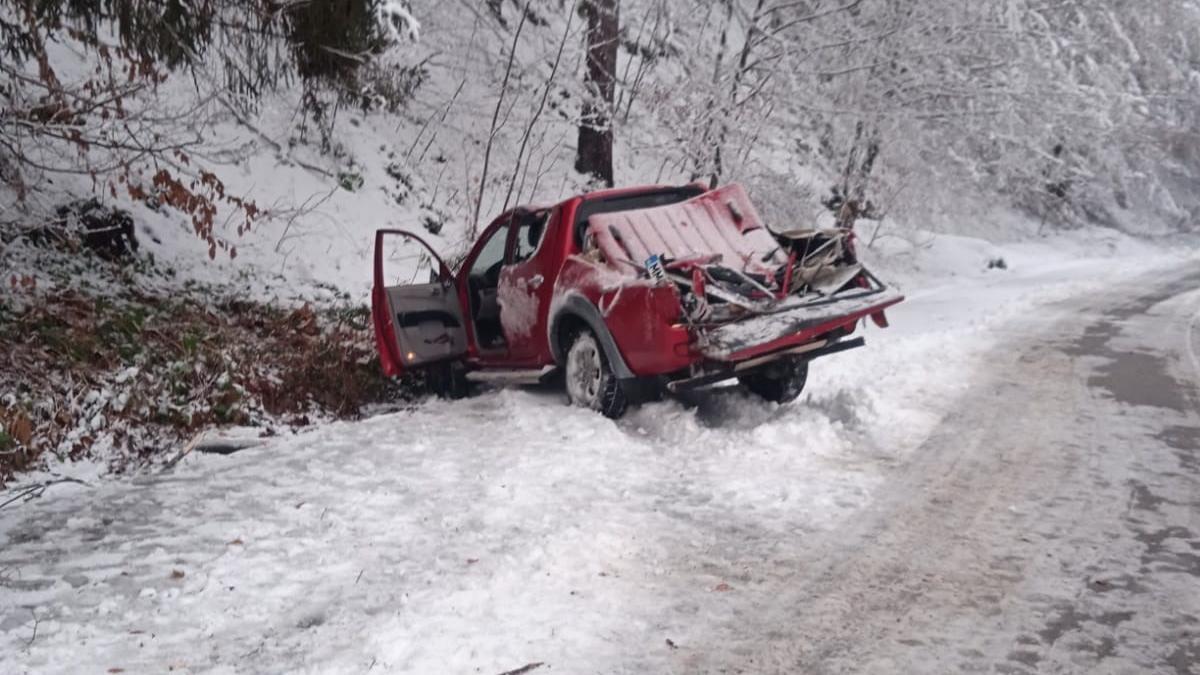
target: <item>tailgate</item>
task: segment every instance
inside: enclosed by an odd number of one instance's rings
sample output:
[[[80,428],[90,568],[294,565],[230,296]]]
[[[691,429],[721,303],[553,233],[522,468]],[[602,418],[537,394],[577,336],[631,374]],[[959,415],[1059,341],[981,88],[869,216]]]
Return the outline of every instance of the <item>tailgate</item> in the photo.
[[[848,290],[833,296],[791,307],[774,313],[757,315],[710,329],[699,346],[699,351],[709,358],[725,361],[737,361],[805,342],[842,325],[848,324],[885,309],[904,300],[898,291],[884,288],[871,290],[859,289]]]

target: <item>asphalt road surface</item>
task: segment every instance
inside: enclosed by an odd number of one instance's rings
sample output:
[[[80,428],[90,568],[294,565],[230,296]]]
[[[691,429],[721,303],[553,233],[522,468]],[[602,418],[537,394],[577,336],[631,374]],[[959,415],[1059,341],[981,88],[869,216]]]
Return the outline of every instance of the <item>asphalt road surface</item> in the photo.
[[[1074,301],[1058,323],[1015,328],[1004,346],[993,353],[989,376],[979,381],[905,466],[898,467],[875,503],[846,529],[812,539],[804,559],[779,564],[779,581],[790,578],[792,588],[756,611],[775,618],[772,634],[721,647],[731,657],[718,668],[726,672],[875,673],[1200,673],[1200,325],[1200,269],[1182,269],[1145,280],[1138,286]],[[749,614],[730,621],[752,622]]]

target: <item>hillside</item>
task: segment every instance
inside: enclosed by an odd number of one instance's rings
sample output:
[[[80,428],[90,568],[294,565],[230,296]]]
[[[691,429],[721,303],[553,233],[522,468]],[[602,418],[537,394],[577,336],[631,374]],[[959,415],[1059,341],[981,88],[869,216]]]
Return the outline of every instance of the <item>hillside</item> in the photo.
[[[980,9],[899,9],[879,0],[849,12],[821,3],[710,6],[642,0],[621,5],[614,116],[614,172],[619,184],[738,180],[747,184],[771,223],[782,226],[815,221],[832,186],[860,192],[884,215],[883,233],[912,238],[919,229],[1004,239],[1090,225],[1159,233],[1193,228],[1191,119],[1200,86],[1195,38],[1182,27],[1197,14],[1191,2],[1168,2],[1152,17],[1086,5],[1055,11],[1016,4],[1003,12]],[[286,79],[254,101],[224,87],[230,65],[206,58],[129,97],[147,116],[171,122],[144,130],[176,137],[189,162],[164,151],[132,164],[141,194],[154,192],[150,179],[163,165],[186,184],[210,171],[226,192],[257,205],[255,218],[219,198],[211,221],[218,259],[204,264],[207,231],[197,240],[192,213],[151,208],[120,187],[122,173],[97,171],[108,154],[92,146],[83,175],[24,169],[28,198],[15,204],[2,219],[38,218],[71,198],[93,195],[133,213],[147,250],[198,277],[221,277],[245,264],[295,283],[324,282],[362,297],[371,230],[384,226],[424,229],[450,258],[463,251],[470,234],[509,204],[552,201],[581,190],[589,180],[573,170],[580,101],[590,96],[583,85],[585,20],[552,2],[496,3],[476,8],[453,2],[407,8],[416,22],[364,66],[355,84],[374,98],[357,106],[320,87]],[[48,56],[64,86],[87,79],[92,52],[67,40],[48,43]],[[21,146],[25,155],[70,156],[72,145],[32,136]],[[1051,25],[1061,31],[1037,40],[1021,28]],[[950,75],[984,68],[985,76],[956,85]],[[970,28],[1005,27],[1010,32],[989,38]],[[1105,60],[1112,46],[1131,53],[1127,61]],[[841,36],[856,47],[811,46],[813,38],[835,44]],[[943,44],[938,57],[928,56],[928,45]]]

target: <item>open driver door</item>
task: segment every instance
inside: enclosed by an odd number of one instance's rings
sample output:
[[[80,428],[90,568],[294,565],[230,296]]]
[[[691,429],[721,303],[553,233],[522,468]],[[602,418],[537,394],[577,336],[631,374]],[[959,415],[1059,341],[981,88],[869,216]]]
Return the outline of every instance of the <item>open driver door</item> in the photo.
[[[414,234],[403,230],[377,230],[374,257],[374,280],[372,292],[372,315],[382,368],[386,375],[395,376],[415,368],[458,359],[467,354],[467,335],[453,273],[427,243]],[[401,264],[401,245],[411,240],[426,248],[434,268],[427,283],[405,282],[395,277],[397,267],[411,268]]]

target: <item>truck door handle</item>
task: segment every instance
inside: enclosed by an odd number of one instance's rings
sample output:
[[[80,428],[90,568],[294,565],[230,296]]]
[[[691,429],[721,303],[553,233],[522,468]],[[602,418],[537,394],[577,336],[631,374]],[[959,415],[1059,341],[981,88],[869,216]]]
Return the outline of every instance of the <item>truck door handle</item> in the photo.
[[[537,290],[544,282],[544,278],[541,274],[536,274],[529,278],[526,284],[529,289]]]

